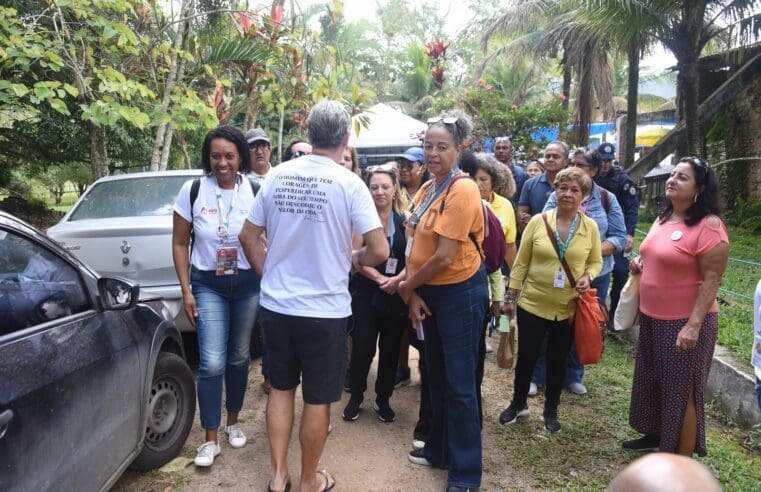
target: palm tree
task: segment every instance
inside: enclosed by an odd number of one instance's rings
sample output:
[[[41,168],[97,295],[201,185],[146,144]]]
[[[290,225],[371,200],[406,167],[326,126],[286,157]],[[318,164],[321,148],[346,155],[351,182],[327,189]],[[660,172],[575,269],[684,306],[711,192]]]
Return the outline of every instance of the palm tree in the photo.
[[[482,47],[486,52],[490,41],[499,34],[513,37],[486,57],[482,65],[482,69],[499,56],[506,54],[532,52],[537,59],[545,61],[562,53],[561,64],[563,71],[563,94],[568,102],[571,91],[571,85],[574,75],[576,80],[576,92],[574,100],[574,125],[571,140],[582,145],[587,143],[595,96],[604,114],[612,116],[612,82],[608,53],[611,49],[610,41],[587,29],[573,15],[578,2],[571,0],[558,1],[540,0],[515,0],[500,18],[495,19],[482,37]]]
[[[583,4],[598,17],[596,32],[603,36],[607,34],[621,37],[623,27],[630,41],[636,38],[634,31],[641,33],[640,41],[650,36],[665,46],[676,57],[678,74],[677,80],[678,112],[680,120],[684,122],[687,129],[687,149],[680,149],[684,154],[703,155],[698,117],[699,81],[698,61],[703,50],[710,41],[724,35],[743,45],[761,31],[761,15],[756,12],[759,4],[758,0],[588,0]],[[599,19],[607,19],[613,21],[606,25],[602,24]]]

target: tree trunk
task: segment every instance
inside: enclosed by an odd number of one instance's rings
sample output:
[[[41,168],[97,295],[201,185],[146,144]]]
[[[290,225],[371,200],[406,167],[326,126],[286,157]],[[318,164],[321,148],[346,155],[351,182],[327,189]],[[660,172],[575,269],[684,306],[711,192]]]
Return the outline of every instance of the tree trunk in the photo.
[[[167,169],[168,161],[171,149],[173,134],[173,126],[171,122],[167,124],[165,139],[160,160],[159,170],[164,171]]]
[[[192,167],[187,147],[187,143],[183,133],[178,133],[178,139],[180,144],[180,148],[183,155],[183,159],[186,169],[191,169]]]
[[[563,71],[562,94],[563,97],[562,102],[562,106],[564,110],[568,110],[569,106],[570,95],[572,79],[572,72],[570,68],[563,64]]]
[[[108,171],[106,145],[106,135],[105,128],[96,125],[91,121],[87,123],[89,134],[90,156],[90,164],[93,181],[107,175]]]
[[[161,115],[166,114],[169,107],[171,94],[176,82],[183,76],[179,73],[178,66],[179,53],[183,46],[189,26],[189,21],[179,22],[170,59],[170,65],[162,97],[162,101],[157,113]],[[161,158],[165,144],[167,128],[168,123],[161,123],[156,130],[150,166],[150,171],[158,171],[162,164]],[[193,0],[183,0],[179,16],[181,19],[187,17],[192,6]],[[180,67],[184,69],[184,63],[180,63]],[[163,167],[166,168],[166,162],[163,162]]]
[[[700,126],[698,118],[699,92],[698,57],[690,54],[678,62],[679,70],[678,78],[680,82],[681,92],[683,100],[683,116],[687,129],[687,152],[691,155],[702,156],[701,147],[701,135]]]
[[[623,149],[619,149],[619,155],[623,157],[623,165],[624,169],[628,169],[634,162],[634,157],[636,141],[637,115],[639,72],[639,61],[640,51],[638,42],[634,41],[628,46],[628,77],[627,100],[627,117],[625,137]]]

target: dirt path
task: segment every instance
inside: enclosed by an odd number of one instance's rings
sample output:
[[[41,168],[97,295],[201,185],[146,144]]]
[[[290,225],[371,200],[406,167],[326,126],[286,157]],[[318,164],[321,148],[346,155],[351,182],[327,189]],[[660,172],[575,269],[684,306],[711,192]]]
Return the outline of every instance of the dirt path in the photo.
[[[328,469],[337,479],[337,491],[443,491],[446,486],[446,472],[414,465],[407,460],[407,454],[411,449],[412,432],[417,418],[420,393],[416,351],[411,349],[412,384],[395,391],[390,403],[396,412],[396,422],[380,423],[371,407],[377,358],[373,365],[359,419],[353,423],[341,420],[341,413],[348,400],[347,392],[331,409],[333,431],[329,436],[319,467]],[[202,432],[196,411],[196,423],[181,456],[160,470],[146,473],[127,472],[114,487],[115,491],[168,491],[172,490],[203,491],[217,489],[266,491],[270,473],[270,458],[264,418],[266,398],[260,387],[261,379],[259,360],[252,365],[246,402],[241,417],[242,427],[250,441],[245,447],[236,451],[222,441],[222,453],[209,470],[198,470],[192,463],[196,446],[202,442]],[[519,486],[503,464],[504,460],[491,430],[509,395],[506,385],[512,373],[498,369],[494,362],[494,354],[488,354],[483,390],[486,414],[486,423],[483,434],[484,444],[484,472],[482,490],[504,490],[509,487]],[[289,458],[291,476],[295,478],[299,470],[299,454],[297,428],[292,437]],[[296,419],[300,419],[301,399],[297,390]],[[491,342],[496,346],[496,336]]]

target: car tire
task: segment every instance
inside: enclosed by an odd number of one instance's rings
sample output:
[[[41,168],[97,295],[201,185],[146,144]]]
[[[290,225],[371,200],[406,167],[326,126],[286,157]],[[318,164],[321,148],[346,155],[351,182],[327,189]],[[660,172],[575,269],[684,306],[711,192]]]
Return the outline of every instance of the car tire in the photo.
[[[187,364],[179,355],[162,351],[159,355],[155,368],[148,402],[146,428],[142,451],[131,465],[132,469],[144,471],[160,467],[178,455],[186,441],[194,421],[196,396],[194,376]]]
[[[264,347],[263,346],[263,341],[261,325],[257,318],[252,330],[250,344],[250,357],[252,360],[261,357],[263,354]]]

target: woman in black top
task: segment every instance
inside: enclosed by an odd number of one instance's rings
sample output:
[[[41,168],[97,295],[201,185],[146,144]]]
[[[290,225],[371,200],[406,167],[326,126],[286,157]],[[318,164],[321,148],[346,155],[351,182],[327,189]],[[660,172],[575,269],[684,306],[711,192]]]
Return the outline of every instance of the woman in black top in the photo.
[[[374,268],[366,267],[352,275],[351,283],[353,326],[349,385],[351,397],[342,414],[344,420],[353,421],[357,419],[367,385],[367,378],[377,343],[379,347],[379,361],[375,388],[376,396],[373,406],[381,422],[392,422],[396,415],[389,405],[389,400],[393,392],[396,366],[402,334],[407,325],[407,307],[396,291],[404,275],[406,239],[404,232],[404,217],[399,182],[396,170],[385,165],[367,169],[367,182],[391,248],[389,257],[386,262]]]

